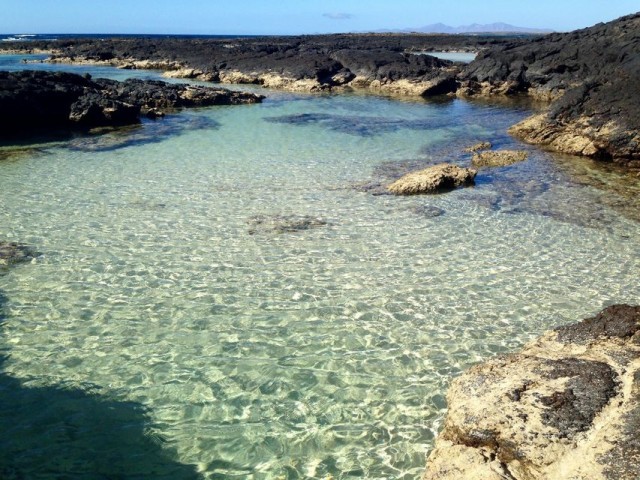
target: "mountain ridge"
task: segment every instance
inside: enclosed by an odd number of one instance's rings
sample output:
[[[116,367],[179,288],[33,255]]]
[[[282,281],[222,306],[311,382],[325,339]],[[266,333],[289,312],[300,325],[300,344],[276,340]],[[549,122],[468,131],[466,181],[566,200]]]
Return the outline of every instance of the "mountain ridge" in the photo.
[[[516,33],[543,34],[554,33],[554,30],[525,27],[516,26],[502,22],[497,22],[489,24],[480,24],[476,23],[454,27],[441,23],[436,23],[414,28],[408,28],[399,30],[403,32],[434,33],[459,34],[467,33]]]

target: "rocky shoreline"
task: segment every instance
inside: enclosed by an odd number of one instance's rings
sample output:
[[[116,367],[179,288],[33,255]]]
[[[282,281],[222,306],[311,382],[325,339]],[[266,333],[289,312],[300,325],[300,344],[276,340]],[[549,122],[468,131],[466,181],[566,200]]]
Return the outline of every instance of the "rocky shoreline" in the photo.
[[[611,22],[564,34],[551,34],[532,41],[497,47],[483,53],[458,76],[460,84],[457,94],[461,96],[488,96],[525,94],[535,99],[551,102],[545,112],[534,116],[512,127],[509,133],[530,143],[539,145],[554,151],[614,161],[636,170],[640,170],[640,85],[637,79],[640,75],[640,61],[637,54],[640,49],[640,14],[636,13]]]
[[[509,132],[524,141],[557,151],[618,163],[631,171],[640,170],[640,59],[640,15],[636,14],[572,33],[514,40],[437,36],[357,35],[213,40],[79,40],[9,47],[52,51],[52,62],[104,64],[123,68],[164,70],[167,77],[226,83],[252,84],[297,91],[341,91],[357,89],[412,96],[502,97],[527,96],[547,103],[546,110],[512,127]],[[593,318],[548,332],[516,354],[503,356],[474,367],[454,381],[449,392],[449,414],[430,460],[424,479],[635,479],[639,475],[640,445],[640,307],[621,305],[607,308]],[[182,107],[261,102],[262,96],[213,88],[133,80],[118,82],[62,73],[32,72],[0,73],[0,137],[41,127],[85,129],[97,126],[134,124],[143,116],[155,117]],[[443,182],[424,170],[388,190],[398,194],[422,193],[472,184],[475,170],[451,173],[453,180]],[[254,217],[250,224],[249,234],[297,231],[325,225],[327,221],[313,217],[287,218]],[[412,53],[419,50],[454,49],[480,50],[479,58],[467,66]],[[0,242],[0,267],[33,259],[35,253],[20,244]],[[473,157],[476,167],[524,160],[526,154],[519,151],[491,155],[478,153]]]
[[[448,409],[444,427],[429,458],[424,480],[457,480],[461,479],[506,480],[636,480],[640,474],[640,306],[614,305],[576,324],[559,327],[528,344],[519,352],[498,357],[473,367],[452,382],[447,395]]]
[[[391,34],[352,34],[220,39],[157,39],[133,38],[91,40],[85,39],[19,44],[5,42],[0,48],[16,52],[51,51],[51,62],[104,64],[129,69],[162,69],[166,76],[232,84],[253,84],[295,91],[339,91],[361,89],[387,94],[429,97],[443,95],[463,97],[483,97],[526,96],[549,105],[545,111],[512,127],[510,133],[525,141],[555,151],[616,162],[632,170],[640,170],[640,86],[636,80],[640,75],[639,49],[640,14],[633,14],[611,22],[572,32],[529,38],[515,38],[445,35]],[[477,59],[468,65],[443,60],[427,55],[417,54],[437,50],[479,52]]]
[[[105,79],[98,79],[67,73],[36,71],[0,72],[0,137],[11,137],[18,133],[31,133],[37,128],[56,129],[83,129],[102,126],[117,126],[139,123],[141,115],[154,118],[176,109],[200,106],[245,104],[260,102],[264,97],[250,93],[236,92],[220,88],[173,84],[157,81],[128,80],[123,82]]]

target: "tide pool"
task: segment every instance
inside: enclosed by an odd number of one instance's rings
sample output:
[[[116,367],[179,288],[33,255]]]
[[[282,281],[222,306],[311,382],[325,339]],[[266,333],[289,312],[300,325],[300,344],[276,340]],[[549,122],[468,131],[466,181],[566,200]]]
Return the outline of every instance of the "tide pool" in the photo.
[[[96,472],[128,478],[282,479],[307,478],[419,478],[445,412],[448,381],[469,366],[500,353],[513,351],[548,328],[579,320],[612,303],[636,303],[640,295],[640,227],[636,217],[638,185],[615,170],[587,160],[539,152],[505,135],[507,127],[531,114],[526,108],[457,101],[402,101],[370,95],[309,95],[259,90],[268,97],[263,104],[189,110],[106,135],[60,139],[0,160],[0,238],[34,245],[43,255],[0,276],[0,427],[0,476],[95,478]],[[469,164],[461,149],[481,140],[491,140],[496,148],[529,149],[529,160],[509,167],[479,170],[476,186],[436,196],[399,197],[373,195],[359,187],[402,169],[448,161]],[[90,67],[93,76],[154,76],[158,73]],[[88,67],[46,66],[63,70]]]

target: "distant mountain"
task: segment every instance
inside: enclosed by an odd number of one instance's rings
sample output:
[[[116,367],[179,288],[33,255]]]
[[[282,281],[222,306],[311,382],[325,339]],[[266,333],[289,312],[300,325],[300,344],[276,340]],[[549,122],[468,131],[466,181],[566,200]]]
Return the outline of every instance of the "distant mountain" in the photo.
[[[543,34],[552,33],[554,30],[544,29],[539,29],[516,26],[500,22],[488,24],[476,24],[454,27],[440,23],[432,24],[417,28],[404,29],[403,31],[408,32],[433,33],[460,34],[467,33],[516,33]]]

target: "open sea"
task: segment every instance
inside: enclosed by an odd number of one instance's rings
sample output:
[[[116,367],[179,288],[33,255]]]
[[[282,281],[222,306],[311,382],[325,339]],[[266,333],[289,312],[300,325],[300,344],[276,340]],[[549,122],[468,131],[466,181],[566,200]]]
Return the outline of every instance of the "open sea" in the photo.
[[[532,113],[528,106],[451,100],[432,102],[359,94],[297,94],[257,89],[268,97],[262,104],[194,109],[103,135],[39,140],[36,145],[0,146],[0,239],[30,244],[42,255],[0,276],[0,479],[418,479],[446,412],[446,391],[450,380],[475,363],[518,348],[547,329],[584,318],[613,303],[637,303],[640,296],[640,182],[607,165],[573,157],[554,155],[521,144],[506,135],[506,128]],[[373,194],[362,186],[386,180],[391,173],[447,161],[470,163],[462,148],[487,139],[497,148],[528,149],[529,160],[512,166],[480,170],[476,186],[436,196],[397,197]],[[25,56],[0,55],[0,69],[38,68],[71,71],[113,78],[158,78],[159,72],[21,62]]]

